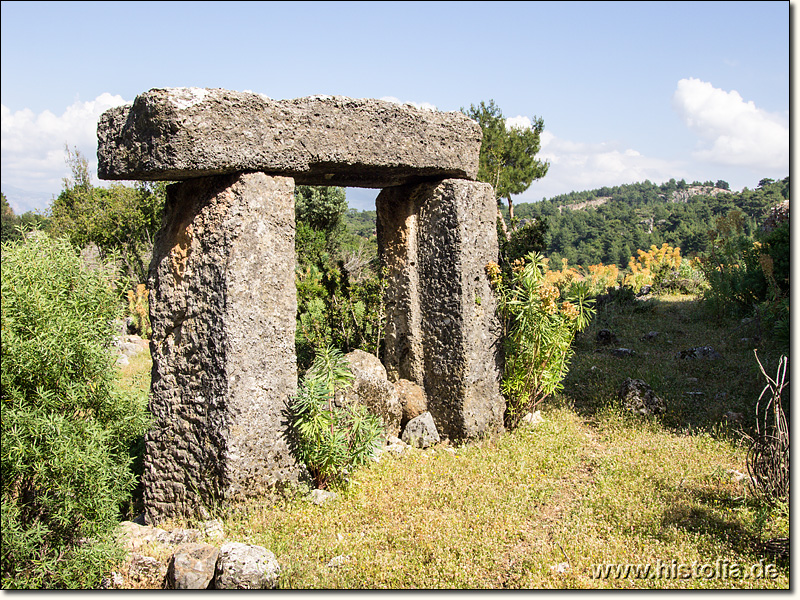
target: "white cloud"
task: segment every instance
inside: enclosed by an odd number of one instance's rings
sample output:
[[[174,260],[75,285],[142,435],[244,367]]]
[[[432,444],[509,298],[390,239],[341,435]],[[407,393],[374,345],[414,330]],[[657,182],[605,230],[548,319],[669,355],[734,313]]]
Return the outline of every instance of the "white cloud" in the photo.
[[[781,115],[771,114],[756,107],[752,101],[746,102],[736,90],[726,92],[698,79],[681,79],[673,96],[673,106],[684,122],[699,138],[698,148],[693,154],[694,159],[722,165],[746,167],[771,171],[789,172],[789,124]]]
[[[510,129],[514,128],[521,129],[530,129],[532,125],[532,120],[528,117],[519,115],[511,118],[505,118],[505,123],[506,129]]]
[[[541,149],[536,158],[550,162],[547,175],[542,179],[535,182],[527,192],[521,195],[518,201],[532,201],[565,193],[599,188],[649,180],[657,183],[685,176],[685,170],[679,163],[658,158],[653,158],[645,156],[635,149],[625,149],[610,143],[599,143],[593,144],[560,139],[547,130],[541,133]]]
[[[437,111],[437,107],[433,104],[427,102],[419,103],[411,101],[402,101],[395,97],[389,96],[385,96],[380,98],[380,100],[396,104],[406,105],[410,105],[422,110]]]
[[[61,189],[63,177],[70,175],[65,160],[65,145],[76,147],[89,161],[90,172],[96,173],[96,153],[97,149],[96,130],[98,118],[105,110],[126,103],[121,96],[104,93],[91,101],[84,102],[76,101],[59,116],[48,110],[36,114],[27,108],[14,112],[4,105],[0,107],[1,115],[0,128],[2,140],[1,163],[3,188],[25,190],[32,193],[57,195]],[[8,200],[13,203],[13,197],[7,193]],[[46,206],[34,206],[42,209]]]

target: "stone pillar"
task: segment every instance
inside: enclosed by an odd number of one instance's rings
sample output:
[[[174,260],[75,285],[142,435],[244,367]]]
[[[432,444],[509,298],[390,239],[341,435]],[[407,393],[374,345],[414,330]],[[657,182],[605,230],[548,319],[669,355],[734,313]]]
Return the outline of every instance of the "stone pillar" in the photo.
[[[390,379],[407,378],[422,386],[426,392],[429,409],[440,432],[454,440],[476,438],[502,431],[505,403],[499,391],[501,367],[500,327],[495,312],[495,303],[485,270],[486,263],[497,260],[496,201],[491,185],[457,179],[387,188],[376,199],[378,240],[382,263],[389,271],[386,298],[386,338],[385,363]]]
[[[251,173],[197,178],[168,187],[163,228],[156,237],[149,277],[153,367],[150,409],[156,421],[146,437],[144,500],[149,517],[156,522],[168,516],[196,514],[200,508],[231,497],[257,494],[279,482],[298,479],[299,469],[290,451],[286,435],[286,403],[296,391],[294,245],[294,180]]]

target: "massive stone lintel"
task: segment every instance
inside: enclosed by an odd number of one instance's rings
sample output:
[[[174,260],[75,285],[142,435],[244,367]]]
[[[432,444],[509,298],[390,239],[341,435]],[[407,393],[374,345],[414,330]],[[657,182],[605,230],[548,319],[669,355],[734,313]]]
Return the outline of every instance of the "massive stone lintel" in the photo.
[[[233,497],[257,494],[281,481],[297,480],[300,471],[288,447],[285,404],[296,391],[294,248],[294,182],[288,178],[252,173],[194,179],[168,187],[165,221],[156,239],[150,274],[153,366],[151,409],[156,422],[146,436],[144,502],[151,519],[194,513],[202,506]]]
[[[154,89],[136,97],[133,104],[110,109],[101,116],[98,126],[98,172],[100,179],[177,180],[228,173],[258,171],[293,177],[300,184],[383,188],[402,184],[451,177],[475,180],[482,135],[479,125],[459,112],[444,113],[372,99],[354,99],[337,96],[319,96],[277,101],[255,93],[195,88]]]
[[[487,184],[452,179],[439,182],[389,188],[382,191],[377,198],[379,250],[389,278],[386,295],[386,342],[385,365],[391,379],[410,379],[426,390],[428,406],[439,431],[454,440],[482,437],[502,430],[505,404],[499,390],[501,365],[500,328],[495,312],[495,303],[485,270],[487,262],[497,260],[496,203],[494,190]]]

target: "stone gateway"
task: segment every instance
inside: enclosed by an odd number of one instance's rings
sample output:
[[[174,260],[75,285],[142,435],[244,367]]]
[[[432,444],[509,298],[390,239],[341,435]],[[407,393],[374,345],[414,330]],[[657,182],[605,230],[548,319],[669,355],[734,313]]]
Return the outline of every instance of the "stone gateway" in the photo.
[[[377,199],[379,252],[390,277],[385,295],[386,331],[384,364],[390,381],[406,379],[422,387],[437,431],[453,440],[475,439],[501,431],[505,404],[499,390],[501,364],[499,323],[484,266],[497,258],[496,201],[491,185],[475,182],[481,139],[480,127],[461,113],[442,113],[382,101],[323,96],[276,101],[257,94],[214,89],[154,89],[102,115],[98,125],[99,176],[104,179],[179,180],[168,188],[164,222],[156,238],[150,272],[153,373],[150,409],[156,421],[146,436],[144,498],[149,519],[154,523],[172,516],[199,514],[215,502],[258,493],[277,484],[299,480],[303,471],[290,452],[286,408],[297,387],[295,344],[296,293],[294,279],[294,185],[301,184],[383,188]]]

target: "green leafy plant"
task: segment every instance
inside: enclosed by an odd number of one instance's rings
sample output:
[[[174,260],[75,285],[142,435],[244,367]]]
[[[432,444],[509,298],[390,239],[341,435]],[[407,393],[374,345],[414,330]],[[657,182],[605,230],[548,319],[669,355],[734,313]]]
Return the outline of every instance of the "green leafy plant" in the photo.
[[[363,405],[345,403],[338,407],[334,401],[335,393],[351,386],[353,378],[347,360],[341,351],[326,345],[318,351],[312,365],[301,382],[298,393],[290,405],[291,425],[294,436],[295,452],[299,460],[305,464],[319,489],[325,489],[333,482],[339,480],[352,468],[366,463],[373,454],[383,432],[383,426],[379,418],[368,413]]]
[[[145,393],[122,393],[115,385],[115,363],[109,348],[112,335],[111,324],[120,306],[111,281],[97,271],[87,270],[69,242],[38,233],[21,241],[2,245],[2,380],[0,391],[2,410],[2,583],[4,588],[96,587],[104,568],[120,556],[113,543],[113,529],[118,522],[121,505],[127,501],[136,482],[130,467],[132,443],[144,433],[147,425]]]
[[[515,429],[524,415],[533,410],[548,395],[561,388],[561,382],[566,374],[573,351],[571,345],[576,333],[587,326],[594,312],[592,306],[593,300],[588,299],[589,287],[585,282],[574,281],[565,292],[563,301],[557,288],[548,283],[546,276],[546,262],[539,253],[529,253],[525,259],[516,261],[510,272],[503,274],[497,264],[489,263],[487,270],[498,300],[498,306],[504,332],[505,363],[501,388],[507,402],[506,427]]]

